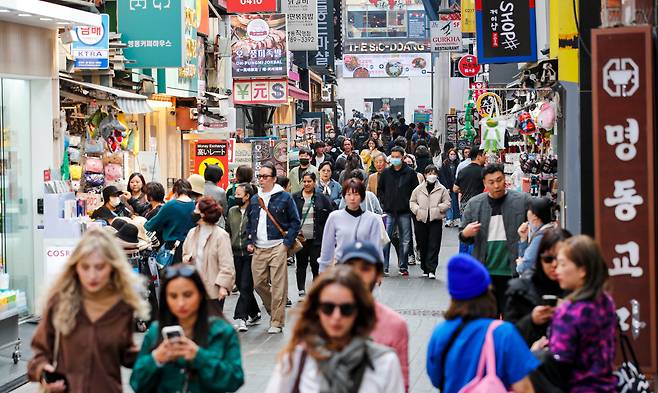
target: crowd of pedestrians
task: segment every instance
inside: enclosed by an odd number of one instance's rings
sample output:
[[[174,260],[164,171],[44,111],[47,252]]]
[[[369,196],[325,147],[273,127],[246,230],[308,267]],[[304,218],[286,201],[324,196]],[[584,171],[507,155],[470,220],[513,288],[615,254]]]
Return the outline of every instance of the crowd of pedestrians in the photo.
[[[444,319],[427,339],[426,373],[433,386],[444,392],[480,391],[549,392],[614,392],[617,380],[613,377],[617,328],[615,306],[606,288],[607,268],[597,243],[587,236],[573,236],[559,225],[552,202],[506,188],[504,168],[499,164],[487,164],[486,154],[477,145],[458,150],[446,143],[442,152],[437,139],[427,132],[425,125],[378,117],[371,120],[351,119],[342,131],[299,151],[299,164],[281,178],[272,164],[237,167],[232,184],[226,191],[217,185],[226,174],[219,166],[208,166],[203,174],[175,181],[169,197],[161,183],[147,183],[141,174],[131,174],[126,192],[109,185],[103,191],[103,204],[91,217],[106,224],[108,228],[87,230],[49,293],[40,324],[32,342],[34,356],[28,365],[29,377],[50,392],[121,392],[120,366],[132,368],[130,383],[135,392],[234,392],[246,381],[238,335],[265,321],[260,307],[269,315],[267,334],[279,334],[290,328],[290,338],[279,355],[265,391],[275,393],[410,392],[409,369],[422,366],[409,363],[409,330],[404,318],[371,294],[391,273],[391,246],[396,248],[397,271],[403,278],[417,273],[410,267],[418,264],[421,278],[437,279],[444,227],[457,227],[461,251],[447,262],[447,285],[451,300]],[[294,284],[300,299],[293,328],[286,327],[286,308],[290,306],[289,287]],[[224,302],[233,291],[239,293],[231,325],[224,316]],[[133,342],[136,322],[147,325],[140,351]],[[288,267],[294,263],[296,283],[288,284]]]

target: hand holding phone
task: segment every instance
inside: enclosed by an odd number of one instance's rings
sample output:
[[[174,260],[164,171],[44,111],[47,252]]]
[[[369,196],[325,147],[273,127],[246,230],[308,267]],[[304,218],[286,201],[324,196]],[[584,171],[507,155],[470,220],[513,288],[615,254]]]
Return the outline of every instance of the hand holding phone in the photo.
[[[542,305],[548,306],[551,307],[556,307],[558,302],[558,297],[554,295],[543,295],[542,298]]]
[[[52,365],[48,364],[49,365],[44,366],[41,377],[41,384],[45,387],[46,391],[54,393],[66,392],[68,387],[68,383],[65,375],[56,371]]]
[[[163,328],[162,329],[162,335],[164,339],[169,340],[175,340],[181,337],[185,336],[184,332],[181,326],[179,325],[174,325],[172,326],[167,326]]]

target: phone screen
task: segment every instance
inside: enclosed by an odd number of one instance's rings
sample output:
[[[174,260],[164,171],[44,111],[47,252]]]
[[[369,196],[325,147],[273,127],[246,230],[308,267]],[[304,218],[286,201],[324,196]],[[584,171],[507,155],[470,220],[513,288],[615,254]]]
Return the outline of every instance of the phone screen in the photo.
[[[181,335],[179,331],[171,331],[166,333],[168,339],[179,338],[181,337]]]

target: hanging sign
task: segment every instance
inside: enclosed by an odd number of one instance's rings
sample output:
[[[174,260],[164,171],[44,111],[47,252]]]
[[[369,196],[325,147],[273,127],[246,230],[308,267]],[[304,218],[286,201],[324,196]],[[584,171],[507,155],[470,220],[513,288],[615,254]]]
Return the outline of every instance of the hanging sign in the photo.
[[[430,32],[431,52],[458,51],[462,49],[462,40],[461,21],[457,19],[458,20],[443,19],[443,15],[441,15],[442,19],[438,21],[430,21]]]
[[[102,24],[98,26],[80,26],[75,28],[76,40],[72,42],[72,53],[75,59],[74,63],[74,67],[78,69],[109,69],[109,17],[106,13],[101,15]]]
[[[208,165],[209,166],[216,165],[220,167],[226,175],[228,172],[228,158],[229,145],[227,141],[223,140],[197,140],[190,144],[191,152],[190,156],[193,157],[193,168],[192,172],[203,176]],[[228,187],[228,176],[222,176],[219,186],[225,189]]]
[[[277,12],[277,0],[228,0],[226,5],[228,13],[247,13],[270,12]]]
[[[317,0],[282,0],[282,13],[286,13],[286,18],[288,37],[288,49],[292,51],[318,51],[318,32],[317,9]]]
[[[244,14],[231,17],[232,35],[232,57],[233,77],[257,76],[255,77],[287,76],[287,53],[286,18],[284,14],[275,14],[253,15]]]
[[[154,1],[122,0],[117,2],[117,18],[118,32],[122,34],[122,41],[128,45],[123,50],[125,58],[134,62],[125,64],[127,68],[153,68],[180,67],[184,65],[185,49],[183,45],[185,27],[184,26],[185,16],[182,8],[190,1]]]
[[[253,104],[286,104],[288,101],[288,84],[287,79],[261,79],[239,80],[234,79],[233,84],[233,98],[234,104],[242,105]]]
[[[495,63],[516,63],[537,61],[536,26],[534,0],[477,0],[476,5],[477,39],[478,57],[480,64]]]
[[[459,72],[465,77],[475,77],[479,72],[481,67],[478,62],[478,58],[473,55],[465,55],[459,60],[458,65]]]
[[[476,104],[476,108],[479,114],[483,117],[488,117],[495,116],[496,112],[500,113],[500,108],[502,108],[502,101],[501,97],[494,93],[490,92],[486,92],[479,95]]]
[[[483,94],[487,92],[487,82],[481,81],[477,81],[479,82],[474,82],[470,83],[470,90],[472,91],[473,95],[472,97],[474,101],[478,101],[479,97]]]
[[[647,26],[592,30],[592,100],[595,224],[595,234],[609,268],[608,272],[611,294],[613,295],[622,332],[631,338],[642,372],[654,375],[658,370],[658,347],[656,257],[654,158],[656,145],[655,137],[654,108],[655,102],[652,28]]]
[[[318,35],[318,51],[311,51],[307,53],[307,65],[314,71],[321,74],[328,74],[330,70],[335,70],[334,41],[334,1],[341,1],[339,0],[317,0],[317,13]]]
[[[475,0],[461,0],[461,27],[463,33],[476,33],[475,5]]]

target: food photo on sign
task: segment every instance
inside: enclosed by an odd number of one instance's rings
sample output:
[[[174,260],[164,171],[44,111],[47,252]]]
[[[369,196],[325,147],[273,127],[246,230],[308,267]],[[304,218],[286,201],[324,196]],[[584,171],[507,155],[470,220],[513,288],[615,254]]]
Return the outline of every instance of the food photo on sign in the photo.
[[[233,77],[252,76],[287,76],[287,55],[286,22],[285,14],[242,14],[231,17],[232,43],[231,49]]]
[[[344,77],[349,78],[371,78],[394,77],[425,76],[429,76],[431,57],[429,53],[401,53],[397,54],[370,54],[366,55],[346,54],[343,57],[343,65]]]

